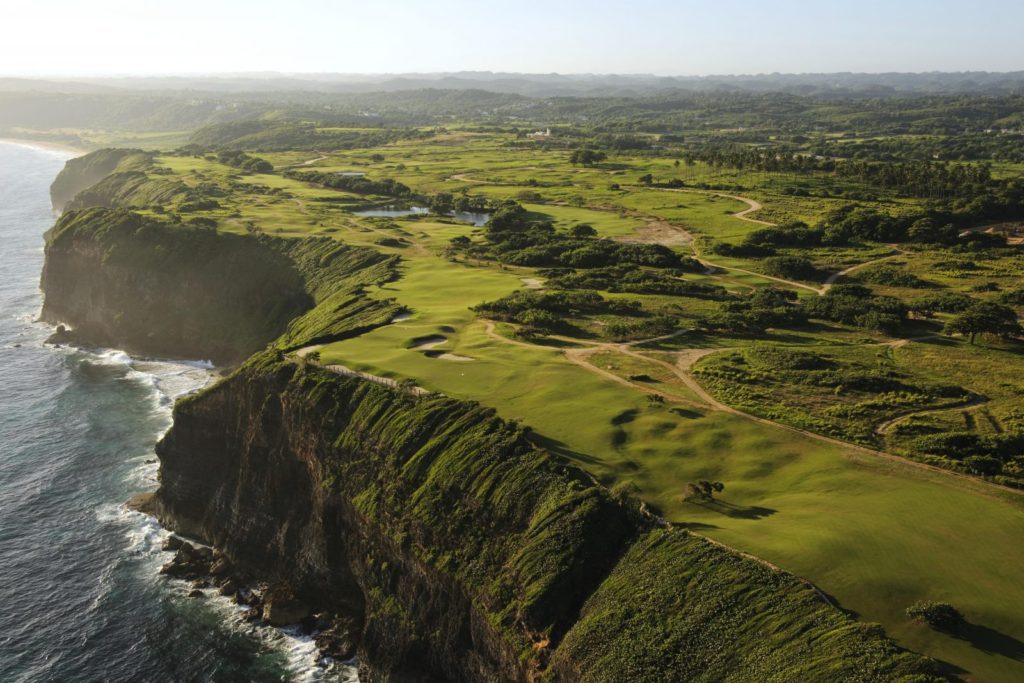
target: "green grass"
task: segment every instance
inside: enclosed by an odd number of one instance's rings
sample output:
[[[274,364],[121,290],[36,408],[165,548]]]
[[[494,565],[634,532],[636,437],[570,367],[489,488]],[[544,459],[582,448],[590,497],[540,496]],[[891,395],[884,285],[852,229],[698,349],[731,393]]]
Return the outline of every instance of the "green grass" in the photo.
[[[490,338],[469,307],[515,292],[534,271],[446,260],[440,254],[452,236],[476,234],[470,226],[437,220],[366,220],[344,210],[359,198],[271,175],[252,175],[203,159],[164,156],[157,161],[191,185],[210,181],[230,191],[221,209],[196,214],[216,218],[222,231],[244,233],[251,224],[268,234],[290,236],[324,235],[403,258],[398,281],[367,290],[376,299],[393,299],[413,312],[410,318],[323,348],[321,360],[396,378],[411,378],[426,388],[496,408],[501,416],[532,427],[534,441],[586,468],[608,486],[632,489],[669,519],[806,577],[864,620],[881,622],[902,644],[965,668],[979,680],[1024,679],[1024,663],[998,650],[998,637],[974,645],[909,623],[902,611],[915,600],[947,600],[963,610],[969,620],[1019,641],[1024,640],[1024,592],[1019,567],[1024,560],[1024,507],[1020,498],[979,482],[867,454],[725,412],[651,404],[645,394],[569,362],[559,346],[517,346]],[[721,241],[738,242],[758,226],[732,216],[747,204],[701,192],[668,192],[634,185],[641,174],[746,185],[752,191],[738,193],[766,202],[763,220],[815,219],[841,201],[780,195],[780,180],[705,168],[675,169],[670,160],[621,156],[598,168],[571,168],[565,151],[510,150],[501,146],[508,137],[455,134],[435,141],[404,141],[378,149],[334,153],[309,168],[365,171],[375,177],[392,177],[422,192],[466,190],[496,198],[515,198],[525,191],[540,193],[544,203],[530,203],[529,209],[550,216],[560,229],[586,221],[606,236],[625,237],[654,217]],[[1020,355],[963,349],[946,358],[944,349],[913,344],[895,353],[929,381],[952,382],[976,390],[978,375],[1019,385]],[[771,330],[767,340],[807,348],[827,348],[841,358],[869,362],[874,351],[860,344],[883,337],[836,324],[799,330]],[[934,263],[949,256],[933,253],[906,256],[907,268],[945,287],[965,289],[1015,268],[1013,258],[985,262],[985,274],[961,278],[935,271]],[[620,376],[651,374],[658,389],[692,401],[696,396],[655,364],[604,351],[590,360]],[[664,361],[676,350],[711,347],[745,349],[752,338],[686,334],[647,352]],[[712,276],[687,275],[687,279],[722,284],[735,293],[778,283],[755,274],[733,271]],[[887,247],[816,251],[816,261],[836,269],[885,254]],[[727,484],[719,505],[698,505],[681,500],[687,483],[710,478]],[[649,297],[650,307],[678,304],[680,319],[692,320],[711,309],[706,301]],[[471,362],[447,361],[408,347],[415,338],[444,335],[446,343],[433,349],[472,358]],[[1012,409],[1015,389],[989,389],[998,420]],[[288,152],[262,155],[278,167],[305,162],[318,154]],[[757,271],[757,261],[707,256],[725,267]],[[374,243],[383,236],[403,237],[408,245],[392,249]],[[238,182],[263,185],[285,194],[237,190]],[[482,183],[450,179],[461,172]],[[512,329],[499,324],[498,332],[510,337]]]
[[[884,446],[884,440],[876,431],[885,421],[901,414],[964,404],[972,398],[971,391],[948,381],[934,381],[915,371],[915,364],[895,363],[893,349],[878,346],[866,347],[843,346],[836,349],[800,350],[784,347],[758,345],[741,352],[717,354],[702,361],[697,368],[698,377],[717,398],[728,404],[775,421],[872,447]]]

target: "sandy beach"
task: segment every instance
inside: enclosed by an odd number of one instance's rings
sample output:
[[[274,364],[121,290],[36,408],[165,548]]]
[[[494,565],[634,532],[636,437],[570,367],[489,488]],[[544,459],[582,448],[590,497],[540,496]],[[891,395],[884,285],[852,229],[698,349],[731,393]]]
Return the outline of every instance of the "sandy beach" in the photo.
[[[0,143],[12,144],[49,151],[66,153],[76,157],[85,155],[89,150],[79,147],[75,147],[67,144],[49,141],[45,141],[19,138],[8,138],[4,137],[0,139]]]

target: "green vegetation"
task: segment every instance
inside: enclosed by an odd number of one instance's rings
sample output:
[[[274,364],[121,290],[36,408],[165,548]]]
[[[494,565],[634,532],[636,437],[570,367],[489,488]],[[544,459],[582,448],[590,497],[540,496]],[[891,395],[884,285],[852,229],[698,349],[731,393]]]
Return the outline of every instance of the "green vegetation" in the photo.
[[[434,395],[418,397],[261,353],[228,380],[180,404],[166,450],[180,448],[178,432],[204,417],[204,406],[232,405],[253,418],[244,422],[268,429],[259,416],[266,390],[277,396],[290,418],[284,429],[311,440],[323,471],[322,489],[353,504],[364,523],[409,555],[406,560],[453,579],[500,640],[494,645],[519,653],[525,668],[554,681],[571,675],[586,681],[631,678],[658,680],[680,675],[695,675],[711,666],[723,677],[750,680],[833,680],[837,674],[864,680],[941,681],[934,664],[895,646],[878,628],[856,624],[799,579],[678,529],[658,529],[629,496],[614,495],[533,442],[528,431],[483,406]],[[369,629],[402,632],[420,596],[369,589],[366,608]],[[386,583],[390,571],[373,552],[375,539],[367,539],[365,580]],[[367,444],[374,444],[374,458],[365,458]]]
[[[906,613],[909,618],[921,621],[937,630],[955,633],[963,628],[965,621],[963,615],[954,607],[948,603],[920,601],[907,608]]]
[[[843,622],[812,590],[770,569],[748,563],[721,548],[679,533],[653,531],[634,545],[605,582],[584,605],[579,624],[571,630],[552,664],[556,669],[572,656],[572,669],[582,681],[700,679],[707,676],[729,678],[738,663],[744,679],[764,681],[819,681],[884,679],[894,681],[934,680],[903,654],[897,654],[889,644],[876,639],[877,627]],[[815,612],[814,627],[808,630],[805,610]],[[831,654],[823,658],[816,652],[823,644]],[[758,611],[754,604],[772,605],[765,612]],[[780,600],[778,590],[786,586],[786,597]],[[694,658],[694,652],[708,653]]]
[[[220,362],[237,362],[279,337],[285,347],[338,339],[375,327],[390,318],[398,306],[359,295],[368,283],[387,281],[394,276],[394,259],[364,249],[352,248],[328,239],[283,240],[262,236],[254,239],[144,217],[126,210],[87,209],[65,213],[49,235],[43,285],[47,295],[43,316],[55,322],[72,322],[77,331],[95,343],[119,344],[169,356],[211,358]],[[99,297],[105,301],[101,308],[93,304]],[[185,311],[179,301],[191,302]],[[201,294],[216,291],[217,298]],[[132,275],[136,269],[146,277]]]
[[[939,384],[913,374],[913,369],[900,367],[889,356],[890,347],[843,348],[832,352],[801,350],[778,346],[754,345],[742,351],[713,355],[698,367],[698,377],[719,398],[746,411],[801,428],[873,447],[884,446],[878,427],[894,416],[966,403],[970,400],[970,391],[953,384]]]
[[[395,101],[418,102],[421,126],[400,134],[317,116],[312,129],[345,128],[351,147],[287,145],[288,135],[309,135],[309,127],[252,126],[266,144],[232,142],[243,125],[196,148],[154,155],[145,167],[122,169],[85,195],[127,206],[171,229],[202,231],[268,244],[309,242],[308,258],[275,246],[300,273],[309,308],[276,344],[286,355],[305,348],[308,365],[337,365],[492,408],[501,418],[531,427],[522,437],[556,458],[582,468],[612,490],[633,494],[666,520],[692,530],[628,553],[584,607],[582,619],[563,645],[594,659],[584,677],[656,675],[665,661],[678,667],[699,622],[713,624],[709,637],[751,633],[696,595],[700,582],[717,581],[696,557],[734,556],[704,544],[698,533],[768,560],[806,578],[864,620],[880,622],[901,644],[954,664],[980,680],[1016,680],[1024,668],[1010,643],[1024,641],[1018,544],[1024,525],[1022,497],[1006,488],[1023,482],[1020,399],[1024,373],[1015,319],[1024,312],[1024,271],[1013,235],[977,223],[1021,217],[1014,205],[1021,168],[1007,161],[986,176],[974,165],[908,163],[963,131],[1011,115],[1014,98],[965,104],[942,131],[930,117],[952,106],[945,98],[923,99],[911,113],[887,101],[822,103],[793,96],[700,96],[683,106],[624,99],[628,116],[582,103],[590,122],[558,125],[562,103],[552,103],[536,124],[551,123],[551,138],[526,138],[526,123],[467,120],[438,129],[431,113],[454,102],[395,94]],[[814,679],[813,674],[781,667],[794,622],[747,616],[764,644],[762,680]],[[905,607],[921,600],[949,600],[979,629],[955,637],[908,621]],[[868,165],[849,174],[798,161],[813,150],[873,154],[889,135],[893,159],[867,157]],[[666,643],[655,662],[627,649],[601,621],[621,599],[637,602],[635,618],[619,615],[618,629],[648,643]],[[701,150],[720,144],[744,147],[766,160],[786,148],[787,168],[717,162]],[[431,209],[431,215],[370,218],[352,212],[398,200]],[[980,203],[949,188],[922,193],[924,185],[969,174]],[[313,282],[329,244],[341,245],[335,279]],[[643,582],[659,572],[696,579],[681,593]],[[489,225],[475,227],[450,214],[466,210],[491,213]],[[239,150],[275,169],[232,161],[218,146]],[[992,149],[979,133],[964,150],[972,160]],[[740,592],[717,593],[725,603],[761,588],[734,577]],[[573,152],[600,149],[606,158],[573,165]],[[708,497],[687,495],[700,481],[725,485]],[[390,491],[365,499],[368,511],[393,504]],[[833,679],[869,675],[834,663]],[[526,121],[533,115],[525,98],[511,98]],[[850,625],[848,645],[872,629]],[[890,180],[878,163],[900,162]],[[631,582],[651,589],[634,601]],[[440,562],[472,562],[469,552]]]
[[[55,208],[62,209],[80,192],[94,185],[116,171],[126,172],[150,166],[150,155],[140,150],[118,149],[103,149],[70,160],[51,185],[51,195],[52,203]]]
[[[1010,307],[992,302],[976,302],[955,317],[946,325],[946,332],[953,334],[963,334],[968,336],[972,345],[978,334],[988,334],[1006,338],[1013,338],[1022,334],[1022,330],[1015,311]]]

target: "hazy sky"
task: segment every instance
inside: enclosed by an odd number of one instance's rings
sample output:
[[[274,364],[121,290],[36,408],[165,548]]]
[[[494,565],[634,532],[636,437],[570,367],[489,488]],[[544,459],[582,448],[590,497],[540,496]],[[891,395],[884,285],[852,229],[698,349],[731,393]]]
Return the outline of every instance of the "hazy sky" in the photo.
[[[0,75],[65,75],[263,71],[372,73],[477,70],[536,72],[652,73],[670,75],[783,72],[976,70],[1007,71],[1024,69],[1024,1],[1018,0],[657,0],[581,1],[391,0],[0,0]]]

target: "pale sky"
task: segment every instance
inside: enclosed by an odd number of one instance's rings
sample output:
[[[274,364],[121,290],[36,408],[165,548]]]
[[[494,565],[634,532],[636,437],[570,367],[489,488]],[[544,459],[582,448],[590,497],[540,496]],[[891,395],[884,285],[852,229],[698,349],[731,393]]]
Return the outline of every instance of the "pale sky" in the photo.
[[[578,73],[655,73],[663,76],[777,72],[1024,70],[1024,1],[1018,0],[773,0],[601,0],[579,1],[359,0],[0,0],[0,75],[55,76],[134,74],[174,74],[254,71],[380,73],[472,70]]]

